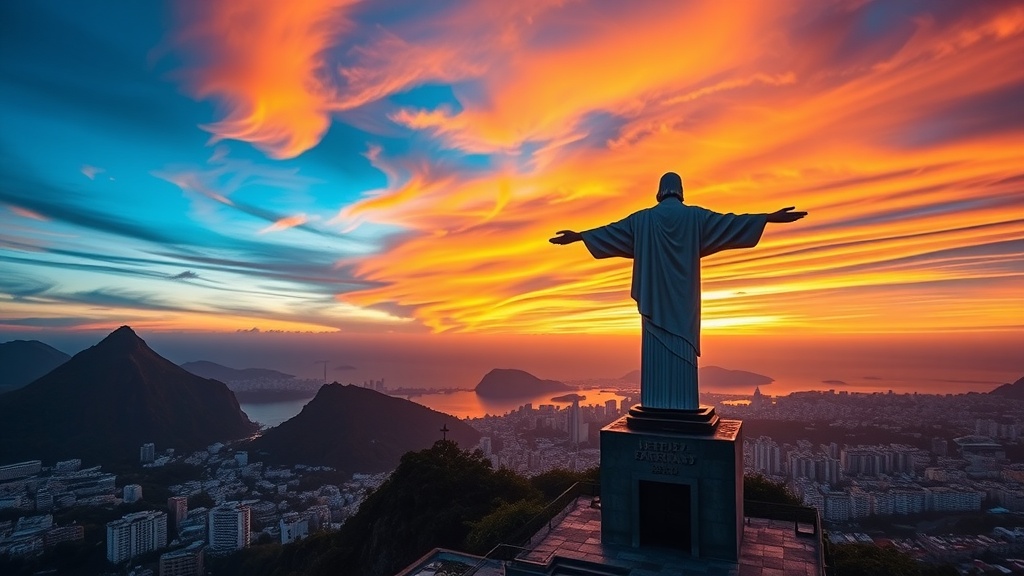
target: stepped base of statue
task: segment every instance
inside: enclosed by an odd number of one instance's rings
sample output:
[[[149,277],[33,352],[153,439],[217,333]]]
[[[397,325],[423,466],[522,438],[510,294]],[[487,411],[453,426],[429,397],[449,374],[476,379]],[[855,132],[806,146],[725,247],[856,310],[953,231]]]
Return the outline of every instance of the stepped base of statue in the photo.
[[[601,472],[602,543],[647,548],[672,548],[697,557],[737,561],[743,532],[743,466],[741,421],[719,419],[710,406],[694,411],[657,410],[639,407],[600,430]]]
[[[630,409],[627,417],[627,424],[630,429],[635,430],[678,432],[700,434],[714,434],[718,424],[719,420],[714,407],[703,405],[695,410],[679,410],[643,407],[637,404]]]

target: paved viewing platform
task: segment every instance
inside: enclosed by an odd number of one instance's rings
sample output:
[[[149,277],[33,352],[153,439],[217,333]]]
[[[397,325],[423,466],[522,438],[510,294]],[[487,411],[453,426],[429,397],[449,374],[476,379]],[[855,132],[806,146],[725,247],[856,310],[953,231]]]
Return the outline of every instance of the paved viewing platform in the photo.
[[[609,569],[602,573],[626,576],[683,576],[690,575],[715,576],[822,576],[820,534],[797,535],[792,521],[746,518],[739,563],[693,558],[676,550],[603,545],[601,541],[601,509],[592,507],[590,498],[578,498],[564,517],[538,533],[527,547],[507,569],[507,574],[544,573],[558,574],[556,564],[569,562],[575,566],[595,564]]]

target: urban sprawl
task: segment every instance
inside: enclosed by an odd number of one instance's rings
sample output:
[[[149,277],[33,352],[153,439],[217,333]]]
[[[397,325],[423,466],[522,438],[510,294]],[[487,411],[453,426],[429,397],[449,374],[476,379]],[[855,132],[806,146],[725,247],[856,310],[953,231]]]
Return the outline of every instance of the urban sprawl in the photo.
[[[705,402],[717,404],[720,416],[745,420],[744,458],[746,470],[786,484],[805,504],[818,508],[833,542],[888,542],[922,560],[961,562],[986,554],[1007,558],[1024,553],[1024,525],[1017,513],[1024,512],[1024,465],[1021,461],[1021,410],[1017,402],[981,394],[955,395],[807,392],[769,399],[757,389],[752,397],[707,396]],[[150,444],[140,445],[140,471],[185,464],[199,476],[168,486],[167,510],[136,510],[106,524],[104,543],[111,569],[135,567],[135,559],[147,554],[158,561],[133,569],[136,576],[203,574],[204,555],[224,554],[263,542],[291,542],[321,530],[335,530],[356,510],[368,492],[381,484],[388,474],[356,474],[334,483],[310,485],[334,470],[320,466],[273,467],[250,461],[250,454],[219,443],[197,452],[182,454]],[[61,543],[86,539],[85,528],[74,520],[58,525],[55,514],[138,503],[144,498],[142,485],[120,481],[118,475],[73,459],[48,464],[38,460],[0,465],[0,510],[17,510],[18,520],[0,521],[0,555],[35,556]],[[598,405],[524,405],[508,413],[465,420],[483,435],[477,448],[493,464],[530,476],[559,468],[582,471],[600,464],[599,429],[623,415],[636,400],[636,393],[622,392],[627,398]],[[917,521],[971,514],[997,519],[984,534],[886,531],[886,522],[906,526]]]

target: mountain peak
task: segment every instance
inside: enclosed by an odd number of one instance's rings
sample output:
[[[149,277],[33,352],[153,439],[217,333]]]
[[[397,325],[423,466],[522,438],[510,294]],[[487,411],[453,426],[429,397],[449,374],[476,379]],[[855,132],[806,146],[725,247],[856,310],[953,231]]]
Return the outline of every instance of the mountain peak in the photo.
[[[1013,383],[1004,384],[989,392],[989,394],[1011,398],[1024,399],[1024,376]]]
[[[16,340],[0,344],[0,393],[20,388],[39,378],[70,359],[70,356],[42,342],[34,340]]]
[[[214,441],[237,439],[251,434],[255,427],[241,410],[235,397],[225,385],[193,375],[156,353],[129,326],[122,326],[95,345],[81,352],[30,384],[4,394],[4,402],[0,402],[0,453],[8,460],[35,458],[54,460],[75,457],[101,462],[112,462],[131,457],[142,443],[153,442],[159,446],[189,450],[203,447]]]
[[[142,340],[128,325],[123,325],[112,332],[99,343],[101,345],[105,343],[120,343],[129,342],[133,343]]]
[[[356,386],[335,383],[322,386],[314,398],[307,403],[297,415],[249,442],[250,453],[264,453],[260,456],[266,463],[328,465],[347,472],[375,472],[393,469],[406,452],[423,449],[442,437],[441,426],[448,427],[447,437],[468,448],[476,447],[481,433],[456,417],[435,411],[405,399],[392,397],[376,391]],[[400,421],[401,427],[388,424]]]
[[[130,354],[137,351],[150,350],[145,341],[135,333],[130,326],[124,325],[113,331],[92,348],[95,350],[101,350],[108,354],[112,353],[117,354]]]

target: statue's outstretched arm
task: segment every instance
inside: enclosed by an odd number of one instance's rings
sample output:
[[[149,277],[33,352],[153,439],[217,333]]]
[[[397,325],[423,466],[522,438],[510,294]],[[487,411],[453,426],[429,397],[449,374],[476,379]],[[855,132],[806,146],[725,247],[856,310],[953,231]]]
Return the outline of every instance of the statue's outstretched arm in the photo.
[[[808,214],[806,211],[794,211],[796,207],[786,207],[775,212],[767,214],[767,222],[772,223],[790,223],[803,218]]]
[[[582,236],[580,233],[570,230],[560,230],[555,237],[549,239],[549,242],[558,245],[564,245],[574,243],[582,240]]]

